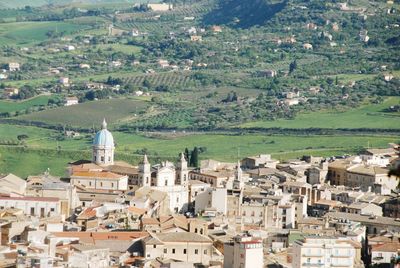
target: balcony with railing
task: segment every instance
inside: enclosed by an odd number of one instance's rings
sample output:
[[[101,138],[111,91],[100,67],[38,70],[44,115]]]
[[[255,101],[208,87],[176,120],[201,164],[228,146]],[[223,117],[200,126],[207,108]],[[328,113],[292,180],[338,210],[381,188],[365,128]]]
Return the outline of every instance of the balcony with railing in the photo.
[[[301,255],[304,257],[323,257],[324,255],[324,253],[322,252],[305,252]]]

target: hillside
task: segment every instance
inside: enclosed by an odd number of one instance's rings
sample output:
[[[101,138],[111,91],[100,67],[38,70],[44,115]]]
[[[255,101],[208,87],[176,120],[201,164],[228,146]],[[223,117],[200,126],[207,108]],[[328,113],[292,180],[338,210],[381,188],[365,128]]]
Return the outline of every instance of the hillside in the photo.
[[[287,5],[287,0],[280,1],[270,0],[254,0],[250,1],[236,0],[229,0],[227,1],[223,0],[218,2],[218,7],[207,14],[204,18],[204,22],[207,24],[227,24],[236,27],[243,28],[247,28],[258,25],[262,25],[280,11]]]

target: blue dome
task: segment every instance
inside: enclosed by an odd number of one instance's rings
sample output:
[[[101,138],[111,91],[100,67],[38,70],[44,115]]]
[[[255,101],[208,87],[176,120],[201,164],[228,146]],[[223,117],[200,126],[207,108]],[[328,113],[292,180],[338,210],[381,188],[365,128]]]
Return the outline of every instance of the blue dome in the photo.
[[[95,136],[93,142],[93,146],[100,147],[110,148],[114,148],[114,140],[112,135],[111,132],[108,131],[106,127],[108,127],[104,119],[102,126],[102,130],[98,131]]]

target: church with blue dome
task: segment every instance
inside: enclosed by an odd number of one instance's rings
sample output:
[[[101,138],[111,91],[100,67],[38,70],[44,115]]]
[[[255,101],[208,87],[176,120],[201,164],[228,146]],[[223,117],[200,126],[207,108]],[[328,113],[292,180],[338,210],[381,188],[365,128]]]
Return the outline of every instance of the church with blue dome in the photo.
[[[115,148],[114,143],[114,139],[110,131],[107,130],[107,124],[105,118],[102,123],[102,129],[96,133],[93,141],[93,145],[92,162],[99,165],[103,166],[114,165],[114,150]]]

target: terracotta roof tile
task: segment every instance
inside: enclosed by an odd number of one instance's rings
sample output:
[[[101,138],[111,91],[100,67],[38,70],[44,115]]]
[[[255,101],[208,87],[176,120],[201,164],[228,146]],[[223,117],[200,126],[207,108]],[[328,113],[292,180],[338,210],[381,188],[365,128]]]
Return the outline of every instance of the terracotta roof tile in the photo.
[[[82,177],[93,178],[112,179],[119,179],[126,176],[117,174],[107,171],[77,171],[79,172],[75,172],[70,176],[73,177]]]

